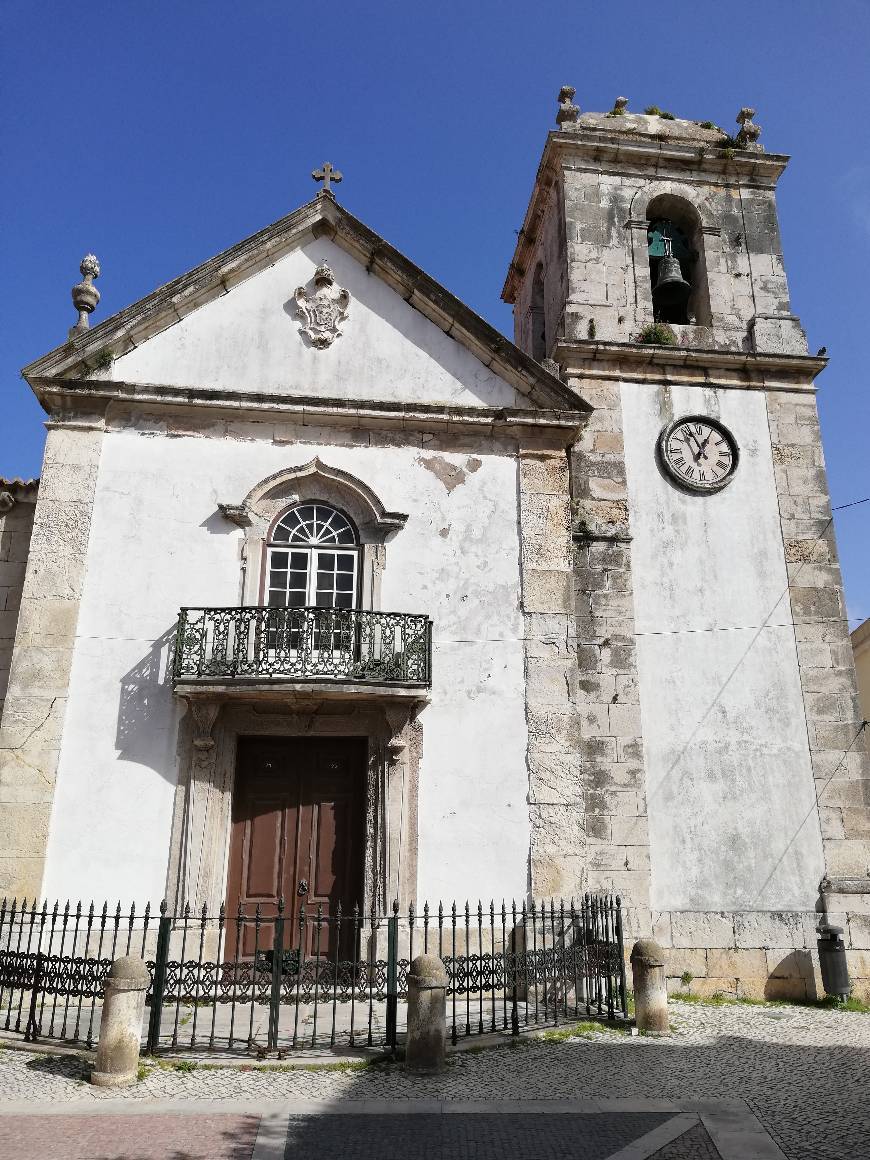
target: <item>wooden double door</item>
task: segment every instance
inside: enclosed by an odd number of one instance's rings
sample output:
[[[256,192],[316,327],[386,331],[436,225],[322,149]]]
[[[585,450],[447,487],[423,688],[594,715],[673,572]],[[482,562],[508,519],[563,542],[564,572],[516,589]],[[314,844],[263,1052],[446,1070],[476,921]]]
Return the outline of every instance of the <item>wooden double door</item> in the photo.
[[[243,738],[239,739],[234,797],[227,897],[227,920],[232,923],[240,905],[243,915],[253,917],[259,905],[262,922],[257,938],[253,922],[241,924],[241,954],[247,957],[272,947],[274,919],[280,898],[284,898],[285,947],[302,948],[304,955],[332,956],[339,938],[344,956],[352,926],[350,918],[354,903],[362,905],[367,740],[363,738]],[[340,933],[334,921],[340,902],[346,917]],[[316,923],[319,905],[323,916],[334,920]],[[299,926],[304,905],[305,924]]]

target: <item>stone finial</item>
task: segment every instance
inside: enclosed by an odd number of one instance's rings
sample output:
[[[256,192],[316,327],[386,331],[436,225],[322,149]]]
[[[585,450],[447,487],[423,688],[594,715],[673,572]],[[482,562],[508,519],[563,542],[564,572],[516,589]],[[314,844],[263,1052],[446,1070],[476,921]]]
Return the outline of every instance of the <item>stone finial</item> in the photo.
[[[753,122],[756,110],[748,107],[743,107],[738,114],[736,120],[741,127],[736,138],[739,148],[750,149],[754,147],[762,148],[756,145],[761,132],[761,127]]]
[[[94,310],[100,299],[100,292],[94,287],[93,282],[101,273],[99,262],[95,255],[87,253],[80,263],[80,270],[84,280],[73,287],[71,293],[73,303],[79,315],[77,323],[70,329],[69,335],[72,339],[76,334],[89,329],[89,316]]]
[[[572,102],[576,92],[575,87],[568,85],[563,85],[560,89],[558,97],[559,107],[556,116],[557,124],[561,126],[567,123],[576,123],[581,109]]]
[[[614,103],[613,113],[616,115],[624,115],[627,109],[629,99],[623,96],[618,96]]]
[[[331,195],[331,183],[339,184],[343,180],[343,176],[341,172],[335,170],[331,163],[327,161],[323,164],[321,168],[312,172],[312,178],[316,181],[323,182],[323,192]]]

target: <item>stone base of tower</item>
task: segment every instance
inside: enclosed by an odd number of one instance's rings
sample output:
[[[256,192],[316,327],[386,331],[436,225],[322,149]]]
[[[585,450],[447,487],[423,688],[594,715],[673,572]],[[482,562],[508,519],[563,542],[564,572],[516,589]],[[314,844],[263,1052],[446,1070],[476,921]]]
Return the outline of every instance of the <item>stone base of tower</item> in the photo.
[[[682,992],[706,998],[716,995],[732,998],[805,1001],[825,999],[817,948],[817,926],[822,913],[815,911],[755,911],[735,912],[707,911],[651,911],[628,908],[624,913],[626,960],[635,939],[652,936],[666,951],[666,973],[669,993],[676,995]],[[870,1002],[870,894],[855,897],[851,911],[826,911],[829,924],[842,928],[853,998]]]

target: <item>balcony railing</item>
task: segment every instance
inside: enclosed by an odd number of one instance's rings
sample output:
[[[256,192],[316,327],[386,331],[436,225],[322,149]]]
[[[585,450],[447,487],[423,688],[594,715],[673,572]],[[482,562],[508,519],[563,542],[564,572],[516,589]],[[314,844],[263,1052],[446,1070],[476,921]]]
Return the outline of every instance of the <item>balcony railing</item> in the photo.
[[[174,682],[253,681],[303,681],[326,680],[383,684],[428,686],[431,682],[431,620],[425,616],[374,611],[327,608],[232,607],[228,608],[182,608],[179,615],[173,669]]]

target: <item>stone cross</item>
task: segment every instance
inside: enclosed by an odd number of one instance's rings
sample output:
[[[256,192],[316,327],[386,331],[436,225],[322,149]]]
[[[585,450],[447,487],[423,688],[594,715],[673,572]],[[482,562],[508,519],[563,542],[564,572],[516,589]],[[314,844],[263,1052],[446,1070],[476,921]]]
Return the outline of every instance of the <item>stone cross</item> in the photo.
[[[339,171],[335,170],[331,163],[325,162],[321,168],[312,172],[312,178],[316,181],[322,181],[324,192],[331,192],[331,183],[341,183],[343,176]]]

